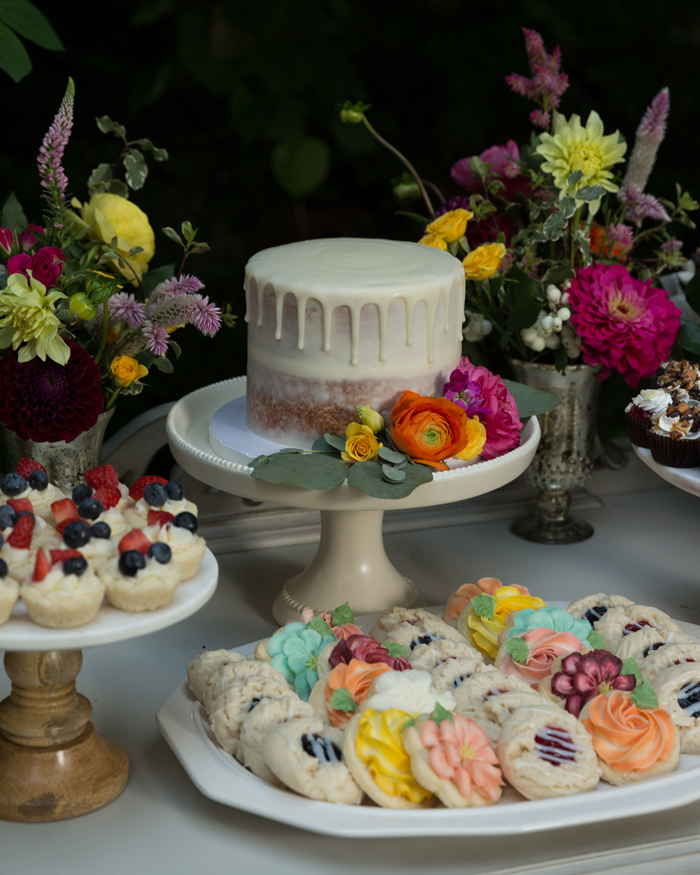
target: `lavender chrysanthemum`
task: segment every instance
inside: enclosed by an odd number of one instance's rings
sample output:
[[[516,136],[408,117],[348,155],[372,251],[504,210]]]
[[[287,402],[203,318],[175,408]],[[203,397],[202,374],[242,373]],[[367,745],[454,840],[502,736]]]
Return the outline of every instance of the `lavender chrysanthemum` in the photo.
[[[166,329],[159,325],[154,324],[150,322],[145,322],[142,333],[148,347],[155,355],[162,356],[166,354],[168,347],[168,335]]]
[[[670,97],[668,88],[664,88],[654,99],[645,112],[636,133],[635,145],[628,163],[623,185],[634,184],[643,192],[653,168],[659,147],[665,136],[667,120],[670,108]]]
[[[209,301],[208,296],[204,297],[195,294],[192,308],[191,319],[193,325],[204,334],[210,336],[214,336],[221,326],[221,311],[219,307]]]
[[[617,195],[619,200],[625,207],[625,216],[640,228],[644,218],[650,218],[668,222],[670,218],[661,203],[653,196],[649,194],[643,194],[640,188],[631,182],[621,188]]]
[[[138,328],[142,326],[145,320],[145,316],[143,306],[138,302],[133,294],[124,292],[119,292],[110,298],[108,304],[109,315],[110,321],[117,322],[126,322],[130,328]]]

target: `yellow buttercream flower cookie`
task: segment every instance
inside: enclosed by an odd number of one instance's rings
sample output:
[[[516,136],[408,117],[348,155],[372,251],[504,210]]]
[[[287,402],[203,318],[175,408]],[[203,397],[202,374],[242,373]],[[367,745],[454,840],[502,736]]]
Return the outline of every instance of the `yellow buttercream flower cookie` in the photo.
[[[507,617],[510,613],[528,608],[537,609],[546,606],[544,601],[537,597],[523,595],[519,589],[513,586],[505,586],[496,590],[493,595],[483,594],[472,599],[468,607],[459,617],[458,628],[462,635],[480,651],[495,660],[498,650],[498,637],[505,627]]]

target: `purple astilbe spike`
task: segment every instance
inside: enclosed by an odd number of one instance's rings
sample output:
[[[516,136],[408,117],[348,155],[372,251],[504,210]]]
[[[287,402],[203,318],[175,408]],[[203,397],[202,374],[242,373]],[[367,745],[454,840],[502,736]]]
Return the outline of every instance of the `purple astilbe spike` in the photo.
[[[124,292],[119,292],[110,298],[108,304],[109,317],[112,322],[126,322],[130,328],[138,328],[142,326],[145,320],[145,316],[143,305],[137,301],[133,294]]]
[[[43,140],[37,160],[38,168],[42,187],[46,189],[45,196],[51,206],[53,222],[51,224],[60,231],[64,225],[65,195],[68,182],[61,162],[70,136],[73,124],[73,113],[75,89],[73,79],[69,78],[68,85],[59,109]]]
[[[192,310],[195,296],[189,295],[177,295],[167,298],[161,298],[153,302],[152,296],[145,306],[145,316],[149,323],[168,329],[192,322]]]
[[[652,195],[642,193],[638,186],[632,183],[626,183],[617,194],[619,200],[625,207],[625,216],[639,228],[645,218],[649,218],[664,221],[670,221],[670,218],[661,203]]]
[[[632,184],[638,187],[640,191],[644,190],[654,165],[659,147],[665,136],[667,121],[670,109],[670,94],[668,88],[664,88],[656,96],[645,112],[637,130],[633,151],[628,163],[626,173],[623,181],[624,185]]]
[[[534,126],[538,127],[545,130],[548,128],[551,120],[551,116],[549,112],[545,112],[542,110],[539,109],[531,111],[530,115],[530,120]]]
[[[608,238],[613,244],[617,243],[629,249],[633,244],[634,238],[634,233],[631,227],[622,223],[618,223],[607,227],[606,230]]]
[[[204,297],[195,294],[192,308],[191,321],[194,326],[204,334],[208,336],[214,336],[221,326],[221,311],[219,307],[209,301],[208,296]]]
[[[558,45],[550,55],[546,52],[542,38],[536,31],[523,28],[527,56],[531,74],[530,78],[514,73],[506,77],[506,82],[515,93],[538,102],[542,107],[542,113],[530,117],[534,125],[547,127],[541,124],[548,110],[558,108],[561,96],[569,86],[568,75],[561,71],[561,51]]]
[[[526,52],[531,73],[535,73],[536,67],[546,64],[548,59],[542,36],[538,32],[523,27],[522,30],[524,35]]]
[[[160,326],[147,321],[144,325],[142,335],[149,350],[158,356],[164,356],[168,348],[168,335],[166,329]]]

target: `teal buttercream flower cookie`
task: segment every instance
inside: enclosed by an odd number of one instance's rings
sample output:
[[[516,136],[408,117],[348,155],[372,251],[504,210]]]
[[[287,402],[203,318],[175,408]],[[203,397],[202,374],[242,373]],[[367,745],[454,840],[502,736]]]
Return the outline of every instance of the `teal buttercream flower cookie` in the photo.
[[[513,615],[513,626],[507,633],[508,640],[517,635],[521,635],[538,628],[550,628],[557,632],[567,632],[577,637],[582,643],[589,644],[588,639],[592,632],[591,624],[585,619],[576,619],[566,610],[556,607],[547,606],[536,609],[523,609]]]
[[[290,623],[270,638],[268,644],[268,652],[272,659],[271,665],[280,672],[303,700],[308,701],[311,690],[318,680],[318,654],[330,643],[336,640],[334,635],[322,634],[302,623]]]

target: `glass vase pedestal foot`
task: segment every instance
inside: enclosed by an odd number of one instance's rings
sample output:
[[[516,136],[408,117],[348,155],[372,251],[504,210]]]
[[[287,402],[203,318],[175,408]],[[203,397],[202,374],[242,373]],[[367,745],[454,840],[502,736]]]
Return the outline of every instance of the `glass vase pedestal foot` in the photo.
[[[573,544],[587,540],[593,535],[594,529],[587,521],[567,515],[571,501],[568,492],[560,490],[543,490],[539,497],[536,513],[518,517],[511,524],[510,531],[522,539],[541,544]]]

